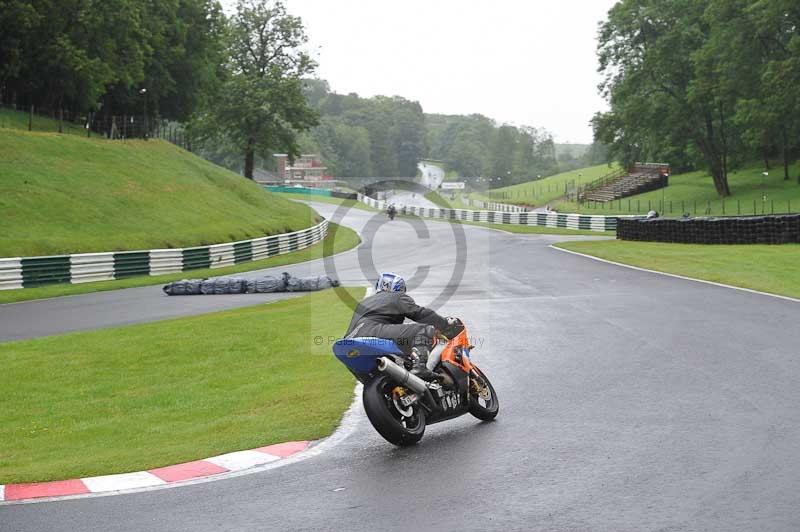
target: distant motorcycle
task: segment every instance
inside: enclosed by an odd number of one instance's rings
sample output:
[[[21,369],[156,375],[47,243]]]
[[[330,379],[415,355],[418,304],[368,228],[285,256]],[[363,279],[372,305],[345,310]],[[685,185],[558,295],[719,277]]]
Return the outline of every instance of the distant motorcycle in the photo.
[[[362,400],[368,418],[378,433],[392,444],[400,446],[414,445],[423,437],[426,425],[454,418],[469,413],[480,420],[489,421],[497,416],[499,409],[498,397],[488,378],[469,358],[474,346],[470,345],[466,328],[459,319],[446,331],[437,333],[436,342],[428,358],[427,367],[438,376],[426,381],[410,372],[411,363],[392,340],[366,337],[338,340],[333,347],[334,354],[364,385]]]
[[[387,214],[389,218],[389,219],[393,221],[396,215],[397,211],[394,205],[390,205],[387,209]]]

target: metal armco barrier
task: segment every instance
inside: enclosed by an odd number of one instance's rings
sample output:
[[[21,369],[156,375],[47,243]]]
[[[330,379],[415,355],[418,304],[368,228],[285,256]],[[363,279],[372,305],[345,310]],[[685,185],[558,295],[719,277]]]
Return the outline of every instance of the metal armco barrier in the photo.
[[[163,249],[144,251],[91,253],[41,257],[11,258],[0,258],[0,290],[24,288],[57,283],[80,283],[119,279],[133,276],[156,275],[179,272],[195,269],[218,268],[269,257],[303,249],[320,241],[327,235],[328,221],[324,220],[315,226],[295,232],[242,241],[189,248]]]
[[[621,220],[618,228],[617,237],[622,240],[709,244],[769,244],[800,243],[800,214],[782,215],[737,217],[677,218],[634,219]]]
[[[412,206],[407,206],[400,209],[400,213],[436,219],[503,224],[524,225],[595,231],[616,231],[618,216],[602,216],[574,214],[523,212],[514,212],[478,211],[459,209],[428,208]],[[377,209],[386,209],[386,202],[359,194],[358,199],[363,203]]]

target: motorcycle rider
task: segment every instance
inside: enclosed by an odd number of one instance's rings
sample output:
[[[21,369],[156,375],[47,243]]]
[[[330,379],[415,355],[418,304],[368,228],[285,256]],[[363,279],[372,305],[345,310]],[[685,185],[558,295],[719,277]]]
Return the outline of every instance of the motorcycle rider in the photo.
[[[365,337],[375,337],[394,341],[407,357],[412,360],[413,366],[411,372],[420,377],[428,380],[439,376],[425,367],[436,330],[444,331],[456,320],[440,316],[435,311],[417,305],[407,293],[405,280],[395,273],[387,272],[381,274],[375,285],[375,293],[361,301],[357,306],[346,334],[346,338]],[[407,318],[417,323],[404,323]]]
[[[395,203],[390,203],[387,209],[387,213],[391,221],[395,218],[397,210],[394,204]]]

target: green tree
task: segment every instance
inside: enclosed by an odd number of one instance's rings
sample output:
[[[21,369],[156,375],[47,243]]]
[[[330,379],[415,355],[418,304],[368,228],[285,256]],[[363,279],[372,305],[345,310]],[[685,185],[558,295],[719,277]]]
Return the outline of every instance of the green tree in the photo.
[[[597,140],[609,145],[614,153],[628,163],[633,158],[680,159],[682,151],[688,153],[692,161],[708,167],[719,196],[730,195],[727,177],[728,160],[735,135],[733,94],[717,90],[714,83],[720,79],[720,71],[714,69],[711,58],[701,50],[709,38],[710,27],[704,16],[709,0],[621,0],[609,12],[608,20],[601,25],[598,48],[601,72],[606,76],[601,88],[609,101],[611,110],[607,114],[595,117],[594,122]]]
[[[307,104],[303,91],[303,77],[313,72],[315,64],[301,48],[307,40],[301,20],[288,14],[282,1],[240,0],[229,26],[228,61],[226,65],[226,78],[216,96],[198,122],[197,128],[206,139],[224,135],[244,156],[244,176],[252,179],[257,151],[267,154],[272,150],[283,150],[293,157],[300,154],[298,132],[318,124],[318,114]]]
[[[779,145],[784,172],[784,179],[789,179],[789,163],[795,158],[800,147],[800,95],[798,89],[800,82],[800,7],[794,0],[758,0],[742,7],[751,23],[750,28],[761,57],[759,77],[753,97],[742,102],[739,118],[757,132],[767,129],[775,133],[775,144]]]

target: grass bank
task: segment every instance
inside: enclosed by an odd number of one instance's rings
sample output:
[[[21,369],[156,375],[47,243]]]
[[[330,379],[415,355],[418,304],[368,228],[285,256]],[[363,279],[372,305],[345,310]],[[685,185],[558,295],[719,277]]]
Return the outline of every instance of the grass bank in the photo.
[[[471,196],[492,201],[543,206],[556,200],[565,194],[565,186],[582,184],[586,184],[592,181],[610,173],[618,168],[618,165],[601,165],[582,168],[536,180],[491,190],[483,194],[471,194]],[[573,212],[565,210],[563,212]]]
[[[336,254],[356,247],[361,241],[357,233],[348,228],[329,222],[328,234],[324,241],[299,251],[227,267],[211,269],[201,269],[156,276],[139,276],[118,280],[76,284],[59,284],[13,290],[0,290],[0,304],[112,290],[162,284],[177,280],[189,278],[202,278],[232,274],[279,266],[288,265],[321,258],[326,254]]]
[[[196,246],[247,239],[306,228],[316,223],[317,215],[312,209],[267,192],[255,183],[161,140],[111,141],[66,134],[36,133],[2,128],[0,137],[0,257],[30,256]]]
[[[710,175],[706,172],[693,172],[669,176],[669,187],[633,196],[612,202],[578,204],[574,202],[559,202],[557,208],[563,212],[578,212],[590,214],[643,214],[654,209],[665,215],[679,216],[685,212],[694,215],[743,215],[800,212],[800,189],[796,177],[800,170],[800,164],[790,166],[791,179],[784,181],[782,168],[773,168],[765,177],[763,165],[753,165],[729,173],[730,197],[722,199],[717,195]]]
[[[0,414],[0,483],[44,481],[147,469],[284,441],[317,439],[329,435],[352,400],[354,378],[332,357],[327,337],[341,337],[351,317],[351,311],[340,300],[335,289],[270,304],[167,321],[0,344],[0,384],[6,396]],[[350,296],[360,299],[363,289],[349,289]],[[318,346],[317,335],[327,339]]]
[[[23,130],[27,131],[29,124],[29,116],[27,112],[17,111],[11,109],[0,107],[0,128]],[[30,124],[33,132],[38,132],[57,133],[59,125],[58,120],[34,114]],[[62,133],[83,137],[87,137],[87,132],[85,128],[77,124],[65,120],[62,124]],[[100,138],[97,134],[93,134],[97,137]]]
[[[455,223],[491,228],[519,234],[542,234],[565,235],[602,236],[608,236],[613,237],[617,233],[610,231],[601,231],[577,230],[562,228],[539,226],[535,226],[508,224],[495,224],[479,222],[456,221]]]
[[[304,194],[300,193],[296,194],[292,193],[275,193],[283,198],[307,202],[318,202],[339,205],[344,207],[370,211],[376,211],[378,210],[356,200]]]
[[[429,201],[441,208],[447,209],[451,209],[458,208],[453,205],[442,197],[437,191],[432,191],[424,194],[424,198]]]
[[[800,298],[800,245],[795,244],[777,245],[714,245],[635,242],[613,240],[558,243],[558,247],[629,265],[777,294]]]

